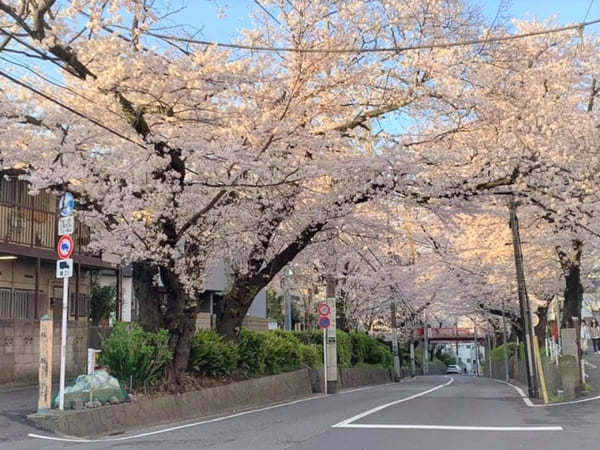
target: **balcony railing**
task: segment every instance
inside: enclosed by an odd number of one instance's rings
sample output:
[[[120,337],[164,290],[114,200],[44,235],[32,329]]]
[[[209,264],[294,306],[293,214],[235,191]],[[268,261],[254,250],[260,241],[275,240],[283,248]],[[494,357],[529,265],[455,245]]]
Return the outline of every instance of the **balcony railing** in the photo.
[[[12,206],[4,204],[0,202],[0,242],[8,243],[32,247],[48,249],[55,249],[57,242],[57,227],[58,217],[55,212],[43,211],[33,209],[21,206]],[[86,247],[90,241],[90,232],[89,227],[76,221],[75,230],[73,237],[75,245],[74,254],[88,254]]]

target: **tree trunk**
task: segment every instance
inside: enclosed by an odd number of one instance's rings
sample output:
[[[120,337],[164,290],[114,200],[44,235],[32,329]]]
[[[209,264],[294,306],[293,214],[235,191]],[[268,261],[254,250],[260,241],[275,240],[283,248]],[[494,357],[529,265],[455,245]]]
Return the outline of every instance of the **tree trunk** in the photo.
[[[133,285],[134,295],[138,302],[139,308],[139,323],[145,330],[153,332],[165,327],[163,313],[161,309],[162,305],[162,295],[154,284],[153,280],[158,271],[157,267],[147,262],[133,263]]]
[[[574,327],[573,318],[581,319],[581,309],[583,298],[583,287],[581,281],[581,270],[582,242],[578,240],[573,240],[569,249],[566,250],[559,248],[557,250],[565,278],[564,305],[563,313],[561,323],[561,328],[570,328]]]
[[[238,340],[243,321],[256,295],[263,286],[257,286],[257,282],[245,280],[237,283],[234,286],[224,297],[221,303],[221,307],[217,313],[217,332],[227,340],[234,341]]]
[[[179,282],[177,275],[167,268],[161,267],[161,278],[164,285],[167,290],[167,308],[165,314],[165,323],[166,327],[169,331],[169,345],[173,355],[172,367],[177,381],[179,383],[181,375],[187,370],[191,349],[196,331],[196,321],[198,313],[199,305],[198,299],[192,298],[187,294]]]
[[[548,306],[544,307],[538,307],[537,314],[539,318],[539,323],[534,329],[538,343],[539,348],[541,349],[545,348],[546,332],[547,328]]]

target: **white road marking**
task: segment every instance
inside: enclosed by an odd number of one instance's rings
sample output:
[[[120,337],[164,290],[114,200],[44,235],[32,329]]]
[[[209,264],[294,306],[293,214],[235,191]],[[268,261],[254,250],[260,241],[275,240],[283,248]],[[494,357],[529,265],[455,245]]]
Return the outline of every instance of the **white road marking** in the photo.
[[[592,368],[597,369],[598,367],[594,364],[586,360],[584,360],[584,364]]]
[[[528,432],[551,431],[563,431],[563,427],[559,426],[520,427],[505,427],[483,426],[457,426],[435,425],[399,425],[393,424],[347,424],[345,425],[336,425],[337,428],[371,429],[394,429],[417,430],[440,430],[463,431],[494,431],[509,432],[524,431]]]
[[[245,411],[226,416],[223,416],[198,422],[190,423],[149,432],[114,438],[99,439],[93,440],[88,439],[64,438],[53,436],[41,435],[33,433],[27,435],[32,438],[55,441],[77,443],[87,443],[110,442],[131,440],[188,428],[206,424],[213,423],[235,418],[246,415],[292,405],[300,403],[328,397],[324,395],[319,395],[293,401]],[[388,386],[389,384],[381,385],[369,386],[351,390],[341,391],[340,394],[345,394]],[[393,385],[398,383],[389,383]]]
[[[537,408],[550,407],[563,406],[582,403],[598,400],[600,400],[600,395],[598,396],[577,400],[557,403],[541,404],[535,404],[531,401],[526,393],[519,387],[515,385],[502,380],[492,379],[497,382],[510,386],[518,392],[520,396],[523,401],[528,407]]]
[[[406,402],[425,395],[443,388],[451,384],[454,380],[454,378],[450,378],[448,382],[434,387],[425,391],[418,393],[408,397],[404,398],[388,403],[384,404],[372,409],[357,415],[349,418],[332,426],[332,428],[340,428],[350,424],[355,421],[379,411],[384,409],[401,403]]]

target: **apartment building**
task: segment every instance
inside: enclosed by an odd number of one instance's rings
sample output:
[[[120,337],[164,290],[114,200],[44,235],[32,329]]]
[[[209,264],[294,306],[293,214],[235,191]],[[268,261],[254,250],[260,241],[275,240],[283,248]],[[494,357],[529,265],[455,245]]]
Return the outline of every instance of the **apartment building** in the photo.
[[[58,368],[60,338],[60,324],[62,313],[62,281],[56,278],[56,252],[58,213],[58,197],[46,192],[41,192],[36,195],[28,195],[28,183],[2,174],[0,180],[0,384],[28,382],[36,379],[39,353],[39,318],[46,313],[53,317],[55,329],[54,350],[54,367]],[[90,302],[90,275],[93,270],[107,269],[119,273],[119,267],[86,250],[90,237],[90,231],[86,226],[76,221],[74,240],[74,275],[70,280],[68,310],[69,346],[67,368],[70,373],[82,372],[87,356],[87,327]]]

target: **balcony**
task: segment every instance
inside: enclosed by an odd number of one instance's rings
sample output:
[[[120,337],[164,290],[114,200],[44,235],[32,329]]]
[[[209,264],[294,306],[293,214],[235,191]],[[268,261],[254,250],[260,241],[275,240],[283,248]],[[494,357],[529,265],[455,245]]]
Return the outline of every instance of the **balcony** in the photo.
[[[27,193],[28,188],[26,182],[0,177],[0,243],[8,244],[37,249],[41,249],[54,251],[57,243],[58,205],[58,198],[44,191],[33,197]],[[72,237],[75,245],[74,255],[83,255],[100,258],[100,256],[87,252],[86,248],[90,241],[90,228],[76,220],[75,225],[75,231]]]

